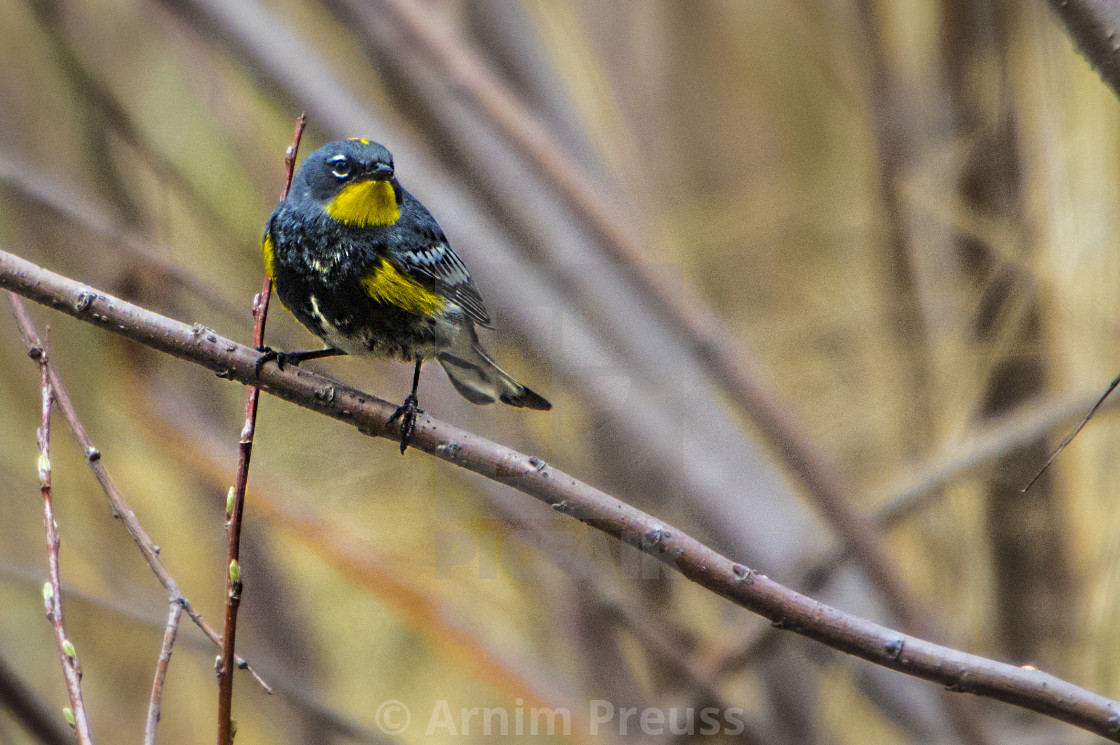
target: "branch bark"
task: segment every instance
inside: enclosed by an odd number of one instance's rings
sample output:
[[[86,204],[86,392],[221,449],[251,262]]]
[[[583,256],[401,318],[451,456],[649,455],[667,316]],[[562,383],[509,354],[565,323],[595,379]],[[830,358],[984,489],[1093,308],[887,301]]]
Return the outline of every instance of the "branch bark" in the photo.
[[[414,448],[512,487],[563,513],[649,554],[697,584],[787,630],[890,669],[946,686],[950,691],[968,693],[1003,701],[1077,726],[1120,743],[1120,703],[1030,667],[1017,667],[955,650],[899,632],[817,602],[723,556],[678,529],[581,482],[535,456],[523,454],[423,414],[411,441]],[[266,366],[258,380],[253,369],[259,353],[198,324],[192,326],[161,316],[0,250],[0,287],[168,354],[215,371],[220,377],[259,387],[280,398],[347,423],[366,434],[398,440],[397,427],[386,427],[395,405],[306,370]]]

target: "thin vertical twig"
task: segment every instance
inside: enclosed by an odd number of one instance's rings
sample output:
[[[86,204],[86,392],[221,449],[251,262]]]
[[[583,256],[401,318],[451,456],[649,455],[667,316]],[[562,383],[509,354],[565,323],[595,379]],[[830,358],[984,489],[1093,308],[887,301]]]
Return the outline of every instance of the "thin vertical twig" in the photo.
[[[244,423],[239,442],[239,455],[236,479],[231,502],[227,507],[227,564],[225,618],[219,669],[218,745],[231,745],[233,732],[232,711],[233,664],[236,639],[236,625],[242,586],[239,554],[243,509],[254,436],[260,388],[250,385],[248,389]],[[265,327],[272,286],[271,278],[265,276],[260,293],[255,297],[253,305],[254,328],[253,341],[255,347],[263,348]],[[287,150],[285,159],[286,181],[281,200],[286,199],[290,190],[299,146],[306,123],[306,115],[302,112],[296,122],[292,145]]]
[[[37,436],[39,451],[38,468],[48,554],[48,581],[43,588],[43,597],[47,617],[53,628],[70,705],[64,712],[65,719],[74,726],[79,742],[85,744],[93,744],[80,685],[82,671],[74,645],[67,637],[63,621],[59,562],[60,538],[53,510],[50,452],[50,420],[53,397],[46,343],[39,343],[30,350],[29,354],[39,365],[41,376],[42,414]]]
[[[180,621],[184,608],[183,603],[173,597],[169,602],[169,614],[161,646],[151,693],[147,718],[145,728],[144,745],[155,745],[156,729],[161,718],[161,710],[163,690],[174,644],[177,637]]]

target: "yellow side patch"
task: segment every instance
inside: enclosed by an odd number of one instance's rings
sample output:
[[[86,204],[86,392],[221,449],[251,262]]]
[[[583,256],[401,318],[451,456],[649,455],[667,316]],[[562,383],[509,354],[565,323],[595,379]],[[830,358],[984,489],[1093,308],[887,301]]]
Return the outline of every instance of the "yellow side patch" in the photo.
[[[375,180],[364,180],[348,184],[326,207],[327,213],[335,220],[348,226],[360,228],[391,225],[400,218],[400,210],[393,187],[389,181]]]
[[[269,278],[275,279],[277,270],[275,252],[275,244],[270,233],[266,233],[262,241],[261,247],[264,263],[266,273]]]
[[[403,274],[387,260],[383,259],[378,265],[361,279],[361,284],[367,295],[375,301],[393,305],[413,314],[420,315],[431,315],[443,310],[444,302],[440,296],[430,291],[411,278]]]

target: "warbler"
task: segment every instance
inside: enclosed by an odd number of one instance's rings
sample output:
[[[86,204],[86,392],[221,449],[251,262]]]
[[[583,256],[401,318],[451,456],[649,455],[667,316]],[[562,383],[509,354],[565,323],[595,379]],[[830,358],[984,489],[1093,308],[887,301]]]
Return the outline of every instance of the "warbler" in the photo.
[[[420,410],[417,397],[420,369],[426,360],[437,359],[460,394],[475,405],[499,401],[517,407],[549,411],[551,403],[502,371],[480,343],[476,327],[491,328],[491,320],[474,281],[430,212],[397,181],[392,155],[383,145],[355,137],[326,145],[309,155],[294,176],[289,195],[271,214],[262,243],[263,262],[281,301],[301,323],[328,345],[323,349],[282,353],[264,347],[256,369],[274,358],[281,367],[306,360],[348,354],[413,363],[412,390],[388,421],[401,420],[400,451],[405,453]]]

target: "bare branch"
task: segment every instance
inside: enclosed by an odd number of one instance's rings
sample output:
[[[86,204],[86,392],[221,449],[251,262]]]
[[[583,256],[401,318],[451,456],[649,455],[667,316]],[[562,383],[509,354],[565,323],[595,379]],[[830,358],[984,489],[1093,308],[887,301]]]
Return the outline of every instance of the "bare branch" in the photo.
[[[216,646],[221,647],[221,638],[209,623],[181,592],[177,584],[160,559],[160,550],[143,528],[104,466],[100,451],[95,446],[79,417],[75,406],[54,367],[50,365],[49,370],[54,400],[86,456],[87,464],[109,501],[115,517],[121,520],[158,580],[168,593],[168,600],[180,603],[187,615]],[[29,351],[38,348],[38,335],[21,298],[13,293],[9,293],[9,300],[23,339]],[[271,693],[271,688],[242,658],[237,657],[237,666],[247,670],[264,689]]]
[[[154,745],[157,725],[161,717],[161,707],[163,690],[174,644],[177,637],[183,606],[182,602],[172,598],[169,602],[169,615],[164,634],[156,669],[145,728],[144,745]]]
[[[93,745],[80,684],[82,673],[75,647],[65,632],[61,600],[60,565],[59,558],[60,540],[57,523],[54,517],[50,454],[50,419],[53,399],[46,343],[39,342],[28,354],[39,364],[41,379],[42,414],[37,436],[39,449],[38,468],[48,555],[48,581],[43,587],[43,597],[47,617],[52,625],[70,704],[64,713],[66,720],[74,726],[79,742],[85,745]]]
[[[1041,477],[1057,457],[1085,427],[1105,402],[1108,397],[1120,384],[1120,376],[1116,376],[1110,383],[1104,392],[1075,429],[1059,446],[1049,457],[1034,477],[1021,489],[1021,493],[1026,493]]]
[[[824,605],[723,556],[678,529],[581,482],[537,458],[510,449],[424,414],[418,420],[412,443],[416,449],[510,486],[547,504],[556,510],[656,557],[692,581],[783,628],[874,663],[963,692],[996,699],[1064,721],[1120,743],[1120,704],[1031,667],[1016,667],[934,644]],[[168,354],[211,369],[224,378],[258,386],[283,399],[350,424],[364,433],[399,441],[399,431],[386,425],[396,406],[307,370],[267,366],[256,379],[255,366],[259,353],[197,324],[193,327],[159,315],[52,272],[0,250],[0,287]]]

